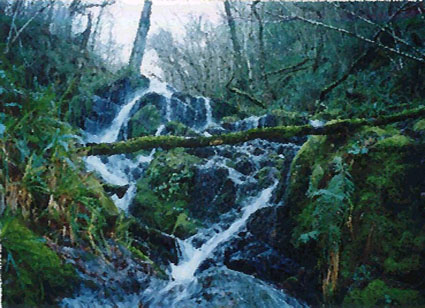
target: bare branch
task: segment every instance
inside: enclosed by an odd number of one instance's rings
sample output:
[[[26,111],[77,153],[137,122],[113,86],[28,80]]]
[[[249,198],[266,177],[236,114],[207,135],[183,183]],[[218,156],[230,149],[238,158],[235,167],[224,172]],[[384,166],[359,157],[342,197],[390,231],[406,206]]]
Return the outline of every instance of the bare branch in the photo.
[[[334,26],[323,23],[322,22],[306,18],[298,15],[293,15],[294,18],[299,20],[313,25],[318,26],[331,30],[350,36],[354,37],[360,40],[380,48],[403,57],[413,60],[422,64],[425,64],[425,60],[405,52],[397,50],[391,47],[385,45],[375,40],[370,39],[342,28],[338,28]]]
[[[295,72],[302,69],[306,69],[301,67],[306,63],[312,59],[308,58],[307,58],[294,65],[287,67],[282,68],[278,70],[272,72],[268,72],[264,75],[270,76],[268,75],[273,75],[278,74]]]
[[[340,4],[334,3],[333,4],[334,6],[340,9],[341,9],[351,15],[358,18],[363,21],[378,28],[379,28],[381,33],[384,32],[391,36],[394,40],[398,42],[403,44],[411,49],[417,54],[421,56],[423,58],[425,58],[425,54],[416,48],[408,42],[405,40],[396,35],[393,31],[389,31],[392,29],[389,29],[387,25],[382,26],[372,21],[371,20],[342,7]]]
[[[326,96],[328,94],[335,88],[340,84],[346,80],[354,71],[358,64],[362,62],[373,48],[374,47],[371,47],[366,50],[353,62],[349,68],[342,77],[335,81],[329,85],[323,90],[322,91],[320,95],[320,100],[323,100]],[[389,18],[387,21],[387,25],[393,21],[395,17],[396,17],[407,7],[409,3],[405,3],[399,7]],[[372,40],[376,40],[382,32],[380,29],[374,34]]]

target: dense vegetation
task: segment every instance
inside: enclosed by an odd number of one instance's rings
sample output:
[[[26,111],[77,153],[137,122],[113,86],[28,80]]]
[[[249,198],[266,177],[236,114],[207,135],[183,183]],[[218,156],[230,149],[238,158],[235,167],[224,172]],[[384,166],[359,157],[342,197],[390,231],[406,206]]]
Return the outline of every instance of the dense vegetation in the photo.
[[[425,306],[424,275],[425,271],[424,164],[425,122],[422,109],[425,89],[425,9],[422,3],[328,3],[226,2],[221,24],[194,18],[187,26],[185,37],[178,39],[164,29],[152,35],[148,46],[156,51],[166,81],[182,91],[213,98],[213,116],[227,126],[246,116],[268,114],[279,128],[266,128],[274,141],[286,141],[290,137],[311,134],[291,163],[288,190],[282,161],[279,196],[287,205],[278,209],[271,245],[303,266],[309,281],[304,283],[298,275],[283,275],[273,282],[314,305],[379,306]],[[176,257],[164,233],[184,238],[196,232],[203,222],[192,212],[209,210],[194,208],[191,202],[195,180],[194,166],[202,159],[183,148],[167,150],[182,145],[189,147],[196,133],[181,123],[167,123],[167,132],[185,137],[152,137],[160,124],[160,113],[149,103],[130,119],[128,137],[142,137],[146,147],[133,147],[131,142],[120,143],[124,149],[100,145],[96,154],[128,153],[162,146],[137,185],[138,192],[127,216],[116,207],[109,195],[118,188],[108,186],[93,173],[86,173],[81,156],[87,152],[79,146],[84,119],[93,110],[93,96],[115,95],[121,85],[128,82],[134,87],[145,82],[133,68],[108,64],[113,46],[100,50],[93,47],[99,29],[92,31],[90,8],[104,9],[113,3],[105,1],[91,8],[80,1],[50,7],[47,1],[0,1],[0,236],[2,247],[2,274],[4,301],[6,306],[53,304],[72,293],[84,280],[79,269],[71,265],[58,247],[74,247],[87,252],[93,257],[113,262],[115,244],[147,268],[146,272],[161,275],[158,263]],[[236,143],[261,136],[254,130],[221,137],[198,137],[197,147]],[[77,15],[90,16],[85,30],[78,34],[70,30]],[[229,203],[229,183],[221,183],[218,203]],[[407,114],[413,109],[415,116],[405,116],[377,125],[380,120]],[[55,11],[68,11],[67,19],[55,20]],[[328,122],[323,129],[307,123],[311,120]],[[313,292],[307,296],[300,288],[304,284]],[[265,181],[269,170],[263,169]]]

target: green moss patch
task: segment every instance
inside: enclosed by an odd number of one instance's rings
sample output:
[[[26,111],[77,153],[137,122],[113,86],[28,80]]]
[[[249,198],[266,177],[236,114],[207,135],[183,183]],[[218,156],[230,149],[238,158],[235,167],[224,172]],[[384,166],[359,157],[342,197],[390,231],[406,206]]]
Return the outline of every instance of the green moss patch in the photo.
[[[45,245],[44,240],[38,237],[26,227],[17,218],[3,218],[0,220],[1,230],[0,236],[3,249],[2,256],[2,273],[4,298],[6,305],[14,306],[19,305],[31,306],[35,307],[42,303],[53,304],[59,296],[69,295],[76,281],[76,275],[71,265],[65,265],[55,253]]]

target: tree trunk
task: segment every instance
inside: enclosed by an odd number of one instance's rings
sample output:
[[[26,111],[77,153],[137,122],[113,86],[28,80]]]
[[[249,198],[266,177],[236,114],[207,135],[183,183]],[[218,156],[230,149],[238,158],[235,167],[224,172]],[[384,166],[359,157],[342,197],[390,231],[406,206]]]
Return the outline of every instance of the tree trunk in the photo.
[[[247,70],[247,66],[242,57],[241,47],[236,33],[236,27],[234,19],[231,13],[230,5],[228,0],[224,1],[224,5],[226,16],[227,22],[229,27],[230,33],[233,48],[236,70],[236,74],[239,85],[238,86],[243,90],[247,90],[248,84],[246,76]]]
[[[130,68],[138,72],[139,72],[142,63],[146,45],[146,41],[148,32],[150,27],[150,19],[152,3],[150,0],[145,0],[144,5],[139,22],[139,24],[136,36],[130,58],[129,63]]]
[[[111,143],[90,144],[77,150],[80,155],[110,155],[136,152],[142,150],[157,148],[170,149],[179,147],[192,148],[223,145],[225,144],[232,145],[256,139],[262,139],[277,142],[288,142],[291,138],[295,137],[311,135],[321,135],[348,134],[364,126],[379,126],[409,119],[413,119],[425,116],[425,108],[421,107],[393,115],[370,119],[350,119],[335,121],[320,127],[316,127],[311,125],[291,126],[284,126],[252,129],[244,132],[238,132],[208,137],[203,136],[190,138],[175,136],[150,136],[134,138],[129,140]]]

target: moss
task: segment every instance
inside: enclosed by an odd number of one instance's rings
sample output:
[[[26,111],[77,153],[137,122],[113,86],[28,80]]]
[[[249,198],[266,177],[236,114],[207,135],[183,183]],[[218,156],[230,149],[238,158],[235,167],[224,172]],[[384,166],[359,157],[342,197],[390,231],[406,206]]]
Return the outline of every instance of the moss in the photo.
[[[309,177],[313,169],[317,163],[322,160],[326,149],[325,145],[327,140],[327,136],[312,136],[305,142],[296,155],[291,164],[290,171],[290,179],[288,191],[288,204],[293,205],[300,208],[303,207],[303,200],[305,200],[305,194],[308,188]]]
[[[237,116],[233,115],[234,116],[226,116],[222,118],[222,124],[230,124],[238,121],[241,119]]]
[[[376,143],[376,147],[387,148],[400,148],[408,145],[412,143],[412,140],[408,137],[401,135],[395,135],[388,138],[381,140]]]
[[[183,200],[165,200],[161,198],[158,193],[154,192],[147,180],[142,180],[138,182],[138,192],[130,209],[131,213],[142,221],[142,222],[151,227],[162,231],[169,234],[174,234],[182,238],[187,237],[195,233],[197,228],[197,222],[190,219],[188,215],[187,206],[187,202]]]
[[[44,240],[38,237],[26,227],[17,218],[7,218],[3,217],[0,221],[1,227],[0,239],[3,247],[2,260],[2,268],[4,300],[6,305],[15,306],[15,305],[36,306],[41,303],[54,304],[58,296],[69,296],[77,277],[71,265],[65,265],[55,253],[45,245]]]
[[[154,105],[148,104],[142,108],[131,117],[128,123],[128,137],[131,138],[143,136],[154,135],[156,131],[161,123],[161,118],[158,110]]]
[[[160,147],[164,149],[170,149],[178,147],[193,148],[199,147],[214,146],[226,144],[231,145],[245,142],[251,140],[260,138],[266,140],[278,142],[286,142],[297,136],[316,135],[330,135],[337,139],[341,136],[347,136],[361,129],[366,126],[382,126],[399,121],[421,117],[425,115],[425,108],[416,108],[397,114],[389,116],[385,116],[375,119],[350,119],[330,121],[322,127],[314,127],[310,125],[279,126],[273,127],[251,129],[251,130],[208,137],[201,136],[192,138],[186,138],[174,136],[152,136],[135,138],[127,141],[104,144],[88,144],[87,147],[80,148],[79,152],[84,155],[110,155],[124,153],[132,153],[144,149],[150,149]]]
[[[402,289],[389,287],[384,281],[377,279],[372,281],[363,289],[355,289],[348,293],[348,294],[344,299],[344,304],[350,306],[366,307],[383,306],[392,306],[390,307],[399,306],[414,306],[419,304],[423,304],[423,300],[421,299],[418,291],[407,289]]]
[[[414,123],[413,130],[417,132],[421,132],[425,131],[425,119],[420,119],[422,120],[418,120],[415,124]]]

